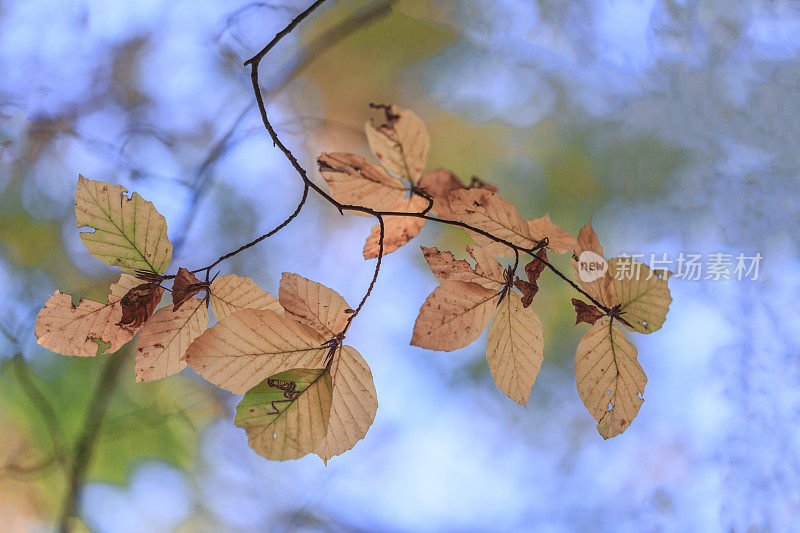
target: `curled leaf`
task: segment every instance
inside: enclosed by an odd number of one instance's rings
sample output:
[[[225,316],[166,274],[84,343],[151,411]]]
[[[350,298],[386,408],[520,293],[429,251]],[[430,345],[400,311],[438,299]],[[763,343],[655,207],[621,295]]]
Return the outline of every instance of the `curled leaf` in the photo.
[[[177,311],[182,304],[207,287],[201,282],[191,273],[186,268],[180,267],[175,278],[172,290],[173,311]]]
[[[596,306],[588,304],[576,298],[572,298],[571,300],[576,312],[576,324],[583,322],[593,325],[600,318],[605,315]]]
[[[547,260],[546,248],[542,248],[534,255],[543,261],[534,259],[525,266],[525,270],[528,280],[524,281],[518,278],[515,282],[515,287],[521,291],[523,295],[521,301],[524,308],[528,308],[538,291],[538,279],[545,267],[545,263],[542,262]]]
[[[122,317],[117,325],[134,330],[139,328],[148,320],[155,310],[163,295],[164,289],[156,283],[144,283],[130,289],[120,301],[122,308]]]

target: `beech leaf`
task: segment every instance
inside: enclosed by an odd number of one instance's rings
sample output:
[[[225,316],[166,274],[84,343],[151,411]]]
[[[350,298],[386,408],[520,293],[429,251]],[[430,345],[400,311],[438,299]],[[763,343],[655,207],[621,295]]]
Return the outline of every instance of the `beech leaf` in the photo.
[[[130,289],[120,301],[122,308],[122,317],[117,325],[135,330],[139,328],[148,320],[155,310],[162,297],[164,290],[158,283],[144,283]]]
[[[72,296],[57,290],[47,301],[37,316],[34,331],[39,345],[63,355],[84,356],[94,356],[117,351],[126,343],[132,339],[135,331],[118,325],[122,317],[122,308],[120,301],[130,290],[140,284],[140,280],[123,273],[117,282],[113,283],[109,288],[107,303],[103,303],[82,299],[78,306],[73,305]]]
[[[604,315],[603,312],[593,305],[588,304],[576,298],[572,298],[571,300],[576,312],[576,325],[582,322],[585,322],[592,325],[600,318]]]
[[[530,233],[534,240],[540,241],[546,236],[549,241],[547,248],[556,253],[560,254],[570,252],[574,250],[577,242],[574,236],[551,221],[549,214],[545,214],[543,217],[535,218],[527,221]]]
[[[349,316],[345,311],[350,308],[346,301],[335,291],[323,285],[292,273],[283,273],[280,284],[279,293],[279,300],[282,307],[296,319],[313,328],[324,336],[331,338],[342,331],[346,325]]]
[[[319,170],[331,189],[333,198],[344,204],[363,206],[379,211],[390,210],[395,203],[405,198],[407,189],[401,180],[388,174],[384,168],[374,164],[362,157],[351,153],[324,153],[317,158]],[[357,215],[370,216],[366,213],[354,211]]]
[[[505,295],[496,308],[493,319],[488,331],[487,348],[487,360],[496,385],[500,390],[517,403],[525,405],[542,364],[544,343],[542,323],[533,310],[524,307],[519,295],[512,291]]]
[[[146,322],[140,334],[135,359],[135,373],[136,381],[151,381],[164,378],[179,372],[187,366],[183,357],[192,341],[196,338],[207,328],[209,319],[208,311],[203,300],[191,297],[178,309],[163,306]]]
[[[441,282],[449,280],[456,280],[476,283],[484,287],[498,291],[502,288],[505,281],[503,268],[499,262],[482,248],[478,246],[468,246],[467,251],[477,261],[474,268],[465,260],[456,260],[450,251],[441,252],[435,247],[430,248],[421,246],[424,257],[435,277]]]
[[[174,281],[172,290],[173,310],[177,311],[183,303],[204,289],[204,285],[191,273],[186,268],[180,267]]]
[[[209,306],[219,321],[238,311],[245,309],[267,309],[282,314],[283,308],[277,299],[257,285],[252,279],[231,274],[216,277],[209,287]]]
[[[518,246],[528,249],[533,248],[537,243],[531,235],[527,223],[519,214],[516,208],[498,194],[484,189],[464,189],[451,192],[449,198],[450,206],[458,220]],[[483,247],[492,255],[500,257],[509,257],[514,256],[514,250],[506,245],[494,241],[483,235],[467,230],[467,232],[474,241]]]
[[[265,379],[277,373],[295,368],[316,368],[321,367],[328,349],[322,345],[327,340],[315,330],[291,318],[280,315],[271,310],[245,309],[226,316],[194,340],[186,351],[185,360],[194,370],[213,384],[237,394],[243,394]]]
[[[633,331],[640,333],[650,333],[661,328],[666,318],[669,306],[672,300],[668,286],[669,272],[657,270],[653,271],[645,264],[629,258],[616,258],[608,261],[610,274],[613,278],[616,299],[615,303],[620,305],[619,311],[623,313],[622,317],[630,326],[623,324]]]
[[[423,348],[447,351],[463,348],[478,338],[490,322],[499,296],[497,291],[486,288],[476,283],[453,280],[449,280],[444,282],[431,293],[421,307],[414,328],[411,344]]]
[[[609,308],[614,306],[617,302],[613,278],[607,266],[605,272],[600,276],[590,281],[583,280],[590,272],[586,270],[594,264],[601,265],[605,264],[603,249],[596,234],[593,229],[590,220],[579,232],[572,260],[574,271],[578,282],[582,289],[598,301]]]
[[[114,185],[101,181],[90,180],[79,176],[75,198],[75,209],[78,228],[86,227],[93,228],[95,232],[86,232],[80,233],[81,240],[90,252],[101,261],[131,274],[139,270],[154,272],[160,274],[164,272],[169,264],[172,254],[172,246],[167,237],[167,226],[164,217],[158,213],[152,203],[144,200],[137,193],[133,193],[130,199],[123,195],[128,190],[119,185]]]
[[[589,411],[598,422],[597,428],[601,436],[607,439],[617,435],[626,430],[638,412],[643,401],[642,397],[647,380],[646,376],[637,359],[637,349],[625,337],[623,332],[613,324],[612,320],[604,317],[595,324],[583,337],[578,346],[575,362],[575,373],[578,393]]]
[[[350,346],[344,346],[337,350],[331,365],[333,388],[332,402],[327,434],[315,451],[326,463],[332,457],[350,449],[365,436],[373,422],[378,406],[377,397],[370,368],[358,352]]]
[[[418,234],[427,221],[422,218],[403,216],[384,216],[384,255],[392,252],[401,247]],[[428,200],[418,195],[413,195],[409,198],[403,198],[391,206],[390,211],[405,212],[422,212],[428,207]],[[372,229],[363,250],[364,259],[370,259],[378,256],[379,250],[380,224],[376,224]]]
[[[382,116],[379,120],[371,119],[365,125],[365,131],[368,143],[373,152],[388,171],[413,183],[417,183],[426,166],[428,154],[430,147],[430,138],[427,130],[422,120],[411,111],[393,105],[391,106],[377,106],[383,110]]]
[[[244,429],[247,433],[249,446],[259,454],[268,459],[281,461],[299,458],[314,451],[327,434],[331,407],[333,390],[330,370],[325,369],[292,369],[269,377],[248,391],[237,406],[234,422],[236,426]]]
[[[525,266],[525,270],[528,280],[524,281],[517,278],[514,286],[521,291],[523,295],[521,300],[523,307],[527,308],[531,303],[538,291],[538,279],[545,267],[545,262],[534,259]],[[534,255],[545,261],[547,260],[546,248],[542,248]]]

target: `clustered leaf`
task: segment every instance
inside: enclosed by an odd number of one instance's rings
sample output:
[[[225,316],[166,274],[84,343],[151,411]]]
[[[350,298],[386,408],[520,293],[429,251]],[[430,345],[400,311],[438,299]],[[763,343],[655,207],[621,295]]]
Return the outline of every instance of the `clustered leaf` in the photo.
[[[422,248],[423,254],[434,274],[441,283],[428,297],[421,307],[415,325],[411,344],[428,349],[450,351],[464,347],[477,339],[490,323],[487,347],[487,358],[491,372],[499,389],[512,399],[522,405],[526,403],[543,360],[543,330],[541,322],[533,311],[523,306],[520,296],[510,288],[510,280],[497,259],[488,254],[483,247],[469,246],[468,253],[477,261],[474,269],[466,260],[456,260],[451,252],[441,252],[435,248]]]
[[[136,381],[158,380],[179,372],[188,365],[208,381],[243,397],[236,409],[234,424],[245,430],[251,448],[268,459],[287,460],[315,453],[325,461],[352,448],[372,426],[378,405],[370,367],[355,349],[342,343],[355,312],[336,291],[294,273],[283,273],[277,299],[248,277],[226,274],[203,282],[182,266],[174,277],[163,275],[173,254],[164,217],[136,193],[127,198],[125,187],[79,177],[75,198],[77,226],[95,230],[79,233],[85,246],[98,259],[124,271],[110,287],[106,303],[82,300],[75,306],[70,295],[55,290],[37,316],[35,331],[38,344],[65,355],[94,356],[117,351],[140,331],[134,366]],[[425,172],[431,139],[421,119],[408,109],[374,105],[380,116],[365,123],[366,140],[382,166],[352,153],[324,153],[316,160],[336,202],[380,212],[404,212],[409,216],[383,215],[383,233],[377,224],[367,238],[362,255],[368,259],[399,249],[422,230],[427,212],[462,226],[477,244],[465,248],[474,263],[433,247],[420,248],[439,284],[421,305],[410,344],[429,349],[451,351],[468,346],[488,328],[486,358],[497,388],[517,403],[526,405],[543,362],[543,325],[531,306],[546,264],[560,275],[546,253],[571,253],[579,290],[592,304],[573,298],[577,321],[592,325],[577,347],[575,370],[577,391],[605,439],[626,430],[640,409],[647,380],[634,348],[616,322],[637,333],[649,333],[662,327],[671,300],[667,271],[654,271],[626,256],[605,261],[603,249],[589,221],[575,237],[551,221],[549,215],[527,220],[493,186],[474,177],[468,187],[450,170],[439,168]],[[173,278],[172,305],[158,308],[164,292],[163,281]],[[535,254],[524,268],[527,280],[514,277],[523,254]],[[592,260],[593,278],[581,276],[586,257]],[[514,257],[514,265],[506,268],[496,259]],[[209,329],[209,307],[219,321]]]
[[[237,411],[237,424],[247,430],[251,447],[269,459],[282,460],[296,458],[313,451],[325,461],[349,449],[362,439],[373,422],[377,407],[377,398],[369,366],[353,347],[339,345],[337,338],[349,319],[351,308],[343,298],[331,289],[296,274],[285,273],[282,277],[279,292],[281,302],[285,307],[285,315],[269,309],[242,309],[227,315],[197,338],[188,348],[185,359],[192,368],[209,381],[236,394],[246,394]],[[332,389],[329,402],[324,388],[313,393],[308,403],[297,401],[273,406],[276,380],[284,381],[278,389],[300,391],[304,382],[310,386],[309,371],[330,380]],[[292,413],[331,405],[321,433],[320,420],[293,422]],[[294,371],[289,377],[280,374]]]
[[[581,279],[578,257],[587,250],[603,260],[603,249],[589,221],[579,232],[573,258],[573,264],[578,282],[587,293],[609,309],[608,316],[597,307],[576,299],[572,300],[576,313],[576,323],[585,322],[594,325],[580,342],[576,356],[576,381],[579,393],[587,408],[598,422],[598,430],[604,438],[610,438],[626,430],[636,415],[643,401],[642,396],[647,379],[637,360],[636,348],[626,339],[622,331],[614,323],[615,319],[633,332],[650,333],[660,328],[664,322],[671,299],[667,283],[669,273],[661,271],[652,272],[647,266],[628,257],[608,260],[606,271],[599,278],[588,282]]]

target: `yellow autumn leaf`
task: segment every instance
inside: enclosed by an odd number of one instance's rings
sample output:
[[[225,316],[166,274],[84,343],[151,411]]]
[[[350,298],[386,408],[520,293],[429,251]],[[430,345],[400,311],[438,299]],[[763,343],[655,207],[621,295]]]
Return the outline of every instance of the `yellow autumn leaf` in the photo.
[[[474,268],[465,260],[456,260],[451,252],[447,251],[442,252],[434,247],[429,248],[421,246],[424,257],[435,277],[441,282],[449,280],[456,280],[476,283],[486,288],[499,291],[504,283],[504,272],[501,264],[481,247],[477,246],[468,246],[466,251],[477,261]]]
[[[63,355],[84,356],[93,356],[116,351],[133,338],[135,331],[118,325],[122,317],[122,308],[120,301],[129,290],[139,285],[142,281],[123,273],[117,282],[113,283],[109,288],[107,304],[84,299],[75,307],[70,295],[57,290],[47,301],[44,307],[37,315],[34,331],[39,345]]]
[[[81,232],[80,237],[87,249],[100,261],[132,274],[139,270],[150,271],[160,274],[165,271],[170,262],[172,254],[172,245],[167,237],[167,226],[164,217],[158,213],[152,203],[146,201],[137,193],[133,193],[130,199],[123,195],[128,190],[119,185],[114,185],[101,181],[90,180],[79,176],[75,198],[75,207],[77,227],[93,228],[94,232]]]
[[[327,348],[323,346],[326,339],[313,329],[291,318],[280,315],[271,310],[245,309],[227,316],[194,340],[186,352],[185,359],[189,366],[211,383],[237,394],[242,394],[265,379],[279,372],[296,368],[318,368],[323,364]]]
[[[597,429],[605,439],[618,435],[627,429],[643,403],[643,394],[647,378],[637,359],[637,349],[626,338],[624,334],[607,316],[597,321],[593,327],[583,336],[578,346],[575,361],[575,374],[578,393],[587,409],[598,422]]]
[[[598,301],[607,307],[612,307],[618,303],[615,291],[614,281],[604,258],[604,253],[598,237],[593,229],[590,220],[580,231],[576,241],[572,263],[576,278],[581,288]]]
[[[355,349],[349,346],[344,346],[336,351],[331,366],[333,389],[332,402],[327,434],[315,451],[326,463],[332,457],[350,449],[365,436],[373,422],[378,406],[377,397],[370,368],[366,362]]]
[[[209,304],[217,319],[221,320],[231,314],[244,309],[268,309],[282,314],[283,309],[277,299],[257,285],[252,279],[231,274],[216,277],[211,284],[209,294]]]
[[[406,196],[407,189],[401,180],[388,174],[384,168],[374,164],[362,157],[351,153],[324,153],[317,158],[318,166],[321,174],[331,188],[333,198],[342,204],[357,205],[380,211],[390,210],[395,203]],[[352,211],[359,215],[370,216],[364,212]]]
[[[452,191],[449,196],[450,207],[458,220],[527,250],[533,248],[538,242],[531,236],[528,224],[520,215],[516,208],[498,194],[484,189],[465,189]],[[486,249],[491,255],[499,257],[514,257],[514,250],[508,246],[497,242],[483,235],[467,230],[467,232],[474,241]]]
[[[144,325],[140,334],[135,359],[135,381],[151,381],[164,378],[179,372],[187,366],[183,357],[192,341],[196,338],[207,328],[209,319],[208,311],[203,300],[196,298],[190,298],[175,312],[172,306],[164,307],[156,311]]]
[[[574,250],[577,243],[576,238],[556,224],[551,221],[548,213],[542,217],[536,218],[526,221],[531,235],[535,240],[539,241],[546,237],[550,240],[547,249],[559,254],[570,252]]]
[[[615,258],[608,261],[610,274],[613,278],[616,299],[615,303],[620,305],[621,316],[630,326],[623,324],[633,331],[641,333],[650,333],[661,328],[666,318],[669,306],[672,300],[668,286],[669,272],[658,270],[653,272],[646,264],[627,258]]]
[[[422,120],[411,111],[393,105],[385,109],[379,120],[369,120],[365,125],[365,131],[368,143],[371,149],[388,171],[413,183],[417,183],[426,166],[428,154],[430,147],[430,137]]]
[[[283,308],[295,318],[301,322],[310,326],[324,336],[330,338],[343,331],[349,317],[345,311],[350,308],[346,301],[335,291],[323,285],[292,273],[283,273],[280,284],[279,293],[279,301]]]
[[[542,323],[532,309],[523,307],[520,296],[511,290],[499,303],[488,331],[487,348],[487,360],[496,385],[500,390],[517,403],[525,405],[542,364],[544,343]]]
[[[423,218],[406,216],[384,216],[384,243],[383,254],[385,255],[394,251],[401,247],[418,234],[427,221]],[[402,198],[392,205],[389,211],[400,212],[412,212],[421,213],[428,205],[428,200],[418,195],[413,195],[409,198]],[[379,250],[380,224],[376,224],[368,237],[363,250],[364,259],[370,259],[378,256]]]
[[[486,288],[476,283],[448,279],[431,293],[421,307],[415,323],[411,344],[428,349],[447,351],[463,348],[478,338],[490,322],[499,296],[497,291]]]

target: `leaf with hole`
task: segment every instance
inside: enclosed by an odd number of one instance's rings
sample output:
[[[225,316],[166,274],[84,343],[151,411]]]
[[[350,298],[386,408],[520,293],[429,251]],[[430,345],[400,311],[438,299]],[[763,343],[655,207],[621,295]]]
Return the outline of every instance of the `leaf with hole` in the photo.
[[[80,175],[75,196],[75,209],[78,228],[87,227],[95,231],[80,233],[81,240],[90,252],[99,260],[109,265],[118,267],[125,272],[133,274],[140,270],[162,274],[170,263],[172,253],[172,245],[167,237],[167,227],[165,218],[158,213],[153,204],[142,199],[137,193],[133,193],[129,199],[123,195],[128,191],[124,187],[100,181],[90,180]]]

